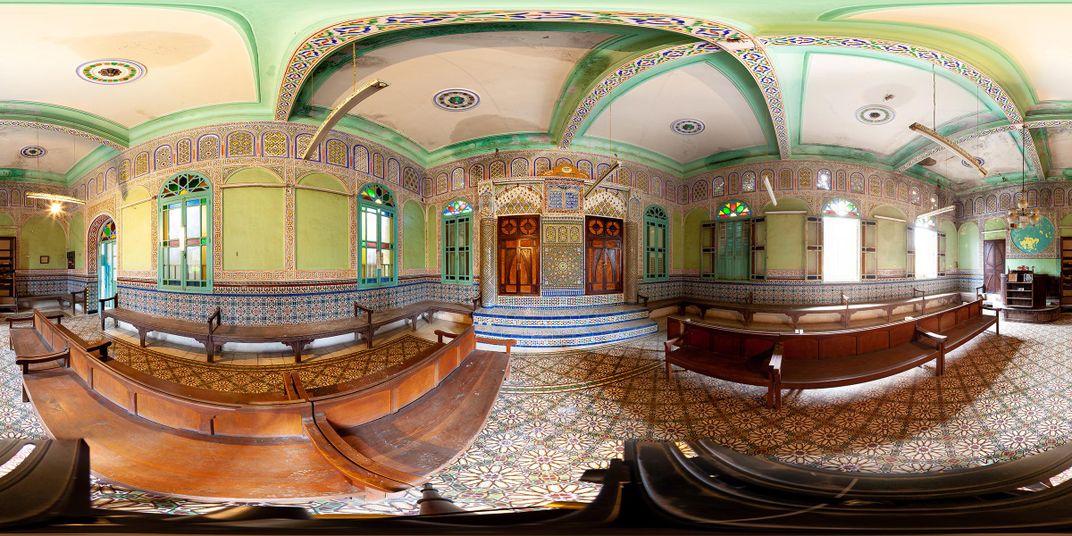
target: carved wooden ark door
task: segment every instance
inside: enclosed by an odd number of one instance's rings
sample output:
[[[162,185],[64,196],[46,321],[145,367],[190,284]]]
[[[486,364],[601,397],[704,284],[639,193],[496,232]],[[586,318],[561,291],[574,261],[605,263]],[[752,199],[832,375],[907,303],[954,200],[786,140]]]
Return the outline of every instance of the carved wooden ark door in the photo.
[[[498,243],[499,293],[509,295],[530,295],[539,294],[540,268],[540,216],[506,216],[498,218]]]
[[[586,249],[585,286],[586,294],[606,294],[622,292],[623,286],[622,264],[623,220],[589,216],[586,219],[586,236],[585,241]]]

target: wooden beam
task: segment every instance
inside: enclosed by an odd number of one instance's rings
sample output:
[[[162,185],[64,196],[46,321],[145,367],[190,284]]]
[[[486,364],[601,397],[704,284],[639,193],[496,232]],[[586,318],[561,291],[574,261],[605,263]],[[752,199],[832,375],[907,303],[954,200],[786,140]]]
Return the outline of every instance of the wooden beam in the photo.
[[[356,105],[390,84],[377,79],[373,79],[365,83],[348,96],[342,99],[333,109],[318,129],[301,159],[309,160],[326,137],[328,132]]]
[[[917,132],[946,148],[961,156],[964,161],[979,172],[982,177],[986,177],[988,173],[986,169],[981,166],[971,154],[951,140],[940,134],[934,130],[916,122],[910,125],[910,130]]]
[[[583,197],[586,198],[593,190],[599,186],[604,179],[605,179],[613,172],[621,166],[621,161],[615,161],[615,163],[605,172],[590,186],[585,190]]]

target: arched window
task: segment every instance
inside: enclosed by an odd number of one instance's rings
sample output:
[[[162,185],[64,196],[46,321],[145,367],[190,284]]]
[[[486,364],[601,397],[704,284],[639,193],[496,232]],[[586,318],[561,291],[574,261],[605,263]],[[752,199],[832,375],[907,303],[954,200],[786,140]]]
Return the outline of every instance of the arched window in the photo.
[[[384,186],[377,184],[369,184],[362,189],[358,195],[359,211],[359,284],[364,288],[394,284],[397,280],[396,259],[396,204],[392,193]]]
[[[818,190],[832,190],[832,174],[830,170],[826,169],[819,169],[817,176],[816,185]]]
[[[845,199],[833,198],[822,208],[823,241],[822,262],[823,280],[827,282],[851,282],[860,280],[861,231],[860,212],[855,204]]]
[[[916,279],[935,278],[938,274],[938,263],[939,251],[938,236],[934,219],[930,217],[921,217],[916,219],[913,234],[915,257],[914,261],[915,275]]]
[[[645,254],[644,277],[647,281],[664,280],[668,278],[668,258],[667,254],[668,234],[668,217],[664,209],[656,205],[652,205],[645,210],[644,221],[645,230],[644,235],[644,247]]]
[[[159,258],[160,286],[179,290],[207,290],[211,288],[211,274],[212,230],[211,206],[212,188],[207,178],[197,173],[184,172],[171,177],[163,186],[158,197],[161,235]]]
[[[444,283],[469,283],[472,279],[472,207],[465,200],[454,200],[446,205],[442,212],[443,220],[443,266],[442,279]]]
[[[731,200],[720,206],[716,213],[716,221],[704,224],[701,239],[701,276],[729,280],[745,280],[750,278],[751,237],[751,221],[752,211],[747,204],[739,200]]]

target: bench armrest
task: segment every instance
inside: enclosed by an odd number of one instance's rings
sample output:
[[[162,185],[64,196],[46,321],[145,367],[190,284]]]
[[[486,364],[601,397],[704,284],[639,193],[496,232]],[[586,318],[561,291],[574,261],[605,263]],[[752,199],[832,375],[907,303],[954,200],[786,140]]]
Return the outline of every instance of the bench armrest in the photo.
[[[101,339],[85,345],[85,350],[90,353],[98,351],[100,356],[105,359],[108,357],[108,348],[112,345],[112,341]]]
[[[649,301],[649,297],[644,295],[638,294],[637,295],[637,302],[638,304],[642,302],[646,307]]]
[[[506,354],[510,355],[512,351],[512,347],[517,344],[517,341],[513,339],[500,339],[477,336],[474,340],[479,343],[504,346],[506,349]]]
[[[940,345],[944,344],[948,337],[943,335],[928,331],[922,329],[917,326],[915,334],[919,337],[927,338],[932,340]]]
[[[849,298],[846,294],[842,293],[841,296],[841,304],[844,305],[849,305]]]
[[[119,307],[118,302],[118,292],[110,298],[99,299],[100,311],[103,311],[104,307],[107,302],[112,301],[114,309]]]
[[[220,307],[217,307],[212,315],[209,316],[207,321],[208,325],[209,333],[212,334],[215,330],[219,328],[222,322],[222,312]]]
[[[69,348],[65,348],[59,351],[47,354],[16,357],[15,364],[21,366],[23,374],[28,374],[30,365],[47,363],[64,359],[66,367],[69,360]]]
[[[438,343],[443,344],[444,337],[451,339],[454,339],[460,335],[442,330],[437,329],[433,332],[437,337]]]
[[[674,347],[681,347],[684,340],[684,336],[680,336],[670,339],[664,342],[664,351],[668,354],[672,351]]]
[[[478,295],[478,297],[472,299],[473,309],[475,311],[481,308],[481,303],[482,299]]]
[[[359,317],[361,312],[364,312],[367,316],[367,320],[368,324],[372,325],[372,320],[373,310],[372,310],[361,305],[356,301],[353,303],[354,311],[354,316]]]
[[[782,342],[777,342],[773,347],[770,360],[768,364],[768,369],[771,371],[776,371],[780,374],[782,366],[784,348]]]

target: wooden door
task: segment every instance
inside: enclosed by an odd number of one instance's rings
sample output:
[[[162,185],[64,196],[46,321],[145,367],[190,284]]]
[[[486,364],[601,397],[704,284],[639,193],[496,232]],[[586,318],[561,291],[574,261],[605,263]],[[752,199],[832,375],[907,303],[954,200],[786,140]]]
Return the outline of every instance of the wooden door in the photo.
[[[585,286],[586,294],[607,294],[623,292],[622,264],[623,220],[590,216],[586,218]]]
[[[506,295],[538,295],[540,276],[540,217],[534,216],[501,216],[498,221],[498,243],[499,293]]]
[[[13,298],[15,295],[15,274],[16,252],[16,239],[13,237],[0,237],[0,298]]]
[[[1005,270],[1005,239],[998,240],[985,240],[983,250],[983,283],[985,288],[984,292],[1001,294],[1003,291],[1003,277]]]

